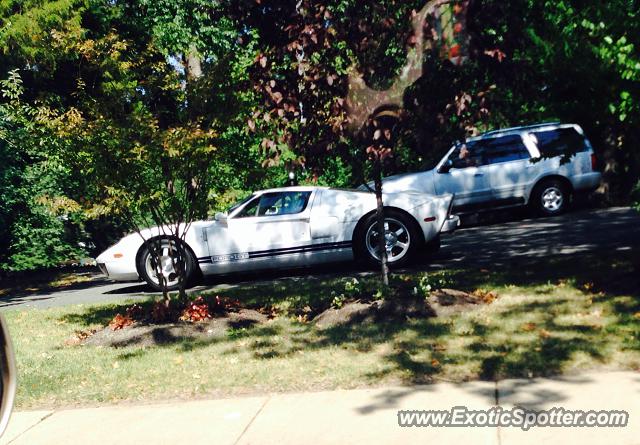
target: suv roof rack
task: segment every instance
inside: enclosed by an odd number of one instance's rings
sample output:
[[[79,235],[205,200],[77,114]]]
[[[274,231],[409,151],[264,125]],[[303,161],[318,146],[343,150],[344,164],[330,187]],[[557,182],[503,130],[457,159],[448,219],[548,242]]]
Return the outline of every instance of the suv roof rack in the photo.
[[[501,129],[493,130],[482,134],[478,136],[481,137],[492,135],[499,133],[526,130],[538,128],[548,126],[555,125],[559,125],[562,123],[559,121],[552,122],[542,123],[536,124],[523,126],[519,126]]]

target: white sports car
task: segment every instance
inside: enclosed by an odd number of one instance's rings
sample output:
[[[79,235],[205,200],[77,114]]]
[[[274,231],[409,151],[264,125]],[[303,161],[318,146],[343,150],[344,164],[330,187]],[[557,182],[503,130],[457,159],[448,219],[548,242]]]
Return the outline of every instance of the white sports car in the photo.
[[[376,219],[376,199],[373,192],[302,186],[258,191],[234,206],[226,213],[218,213],[214,220],[193,222],[185,236],[187,279],[198,275],[221,274],[252,270],[296,267],[328,262],[357,259],[375,263],[380,260]],[[459,218],[450,214],[453,195],[434,196],[415,192],[383,194],[385,209],[385,244],[390,265],[398,266],[405,263],[419,250],[428,247],[439,247],[439,233],[453,231],[459,224]],[[169,253],[170,246],[175,245],[168,240],[162,246],[161,267],[157,268],[145,241],[163,236],[161,230],[156,227],[126,236],[99,256],[97,262],[102,272],[110,278],[119,281],[128,281],[142,279],[155,289],[159,289],[158,269],[166,279],[170,289],[177,287],[178,282]]]

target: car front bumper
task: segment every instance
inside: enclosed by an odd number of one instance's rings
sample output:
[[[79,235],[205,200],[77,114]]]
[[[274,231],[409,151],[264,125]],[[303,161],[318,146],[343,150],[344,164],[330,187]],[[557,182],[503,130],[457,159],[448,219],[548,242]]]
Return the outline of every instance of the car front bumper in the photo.
[[[99,262],[98,265],[100,271],[108,278],[115,281],[138,281],[139,277],[137,271],[131,270],[130,266],[115,261],[113,262],[107,262],[109,263]]]
[[[449,215],[445,221],[442,227],[441,232],[442,233],[452,232],[458,228],[460,224],[460,218],[456,215]]]

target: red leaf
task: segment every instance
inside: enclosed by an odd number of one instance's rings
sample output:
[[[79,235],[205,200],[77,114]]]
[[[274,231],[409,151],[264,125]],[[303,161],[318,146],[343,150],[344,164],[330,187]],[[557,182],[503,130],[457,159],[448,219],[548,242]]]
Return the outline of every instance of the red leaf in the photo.
[[[133,320],[128,315],[124,316],[118,313],[109,323],[109,327],[114,331],[122,329],[132,324],[133,324]]]

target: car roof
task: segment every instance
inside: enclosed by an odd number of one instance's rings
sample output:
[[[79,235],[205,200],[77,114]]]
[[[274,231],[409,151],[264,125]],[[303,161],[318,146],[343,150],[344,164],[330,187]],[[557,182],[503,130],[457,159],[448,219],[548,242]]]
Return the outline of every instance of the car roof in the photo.
[[[304,192],[313,191],[319,189],[328,189],[328,187],[318,186],[289,186],[285,187],[274,188],[256,191],[255,194],[260,194],[278,192]]]
[[[581,134],[583,133],[581,128],[576,124],[563,124],[560,122],[549,122],[547,123],[541,123],[530,125],[513,127],[501,129],[498,129],[483,133],[475,137],[469,138],[468,137],[467,142],[471,142],[485,139],[489,139],[497,137],[520,134],[534,130],[539,131],[573,127]]]

